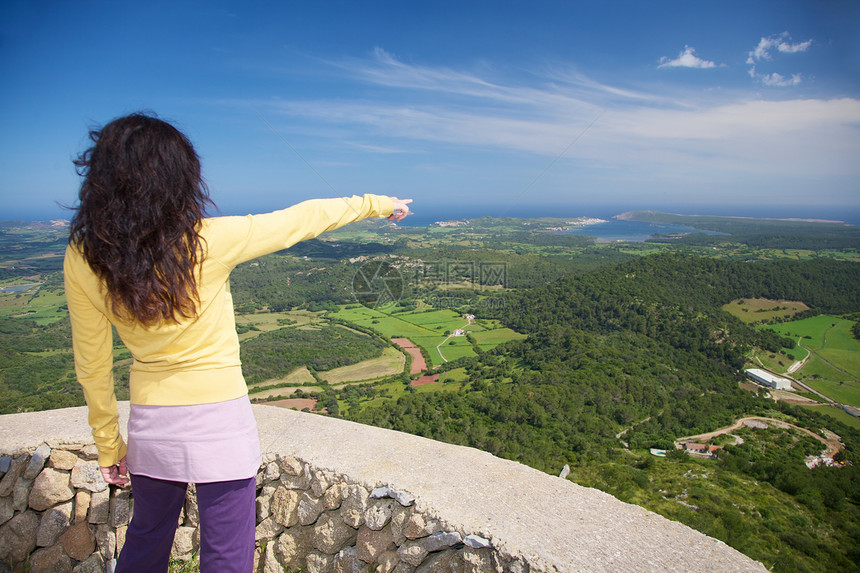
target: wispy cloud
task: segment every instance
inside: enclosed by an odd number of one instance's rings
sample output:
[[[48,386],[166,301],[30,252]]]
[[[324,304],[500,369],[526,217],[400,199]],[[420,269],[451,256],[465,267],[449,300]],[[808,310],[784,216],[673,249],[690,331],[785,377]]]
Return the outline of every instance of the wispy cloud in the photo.
[[[749,73],[750,77],[757,79],[767,86],[776,87],[798,86],[803,80],[802,75],[798,73],[787,77],[777,73],[760,73],[757,69],[757,63],[773,61],[773,51],[785,54],[794,54],[807,51],[813,43],[811,39],[802,42],[792,43],[791,38],[787,31],[780,34],[761,38],[758,45],[748,53],[746,63],[750,66]]]
[[[690,181],[701,180],[704,172],[712,175],[706,179],[742,180],[749,174],[788,177],[842,174],[860,175],[854,156],[860,155],[860,99],[771,101],[751,98],[751,94],[725,91],[697,95],[608,85],[580,74],[546,70],[543,75],[505,77],[497,70],[467,71],[411,65],[379,52],[372,59],[342,67],[356,83],[356,97],[325,100],[252,102],[270,113],[301,126],[306,134],[319,129],[321,139],[327,139],[325,130],[338,129],[341,145],[377,154],[402,150],[427,156],[426,164],[464,152],[491,156],[499,151],[555,157],[596,117],[601,117],[581,140],[563,156],[617,178],[639,172],[657,180],[676,180],[688,173]],[[797,82],[801,79],[771,74],[761,82]]]
[[[790,54],[801,52],[805,52],[813,44],[811,39],[803,42],[791,43],[791,38],[788,32],[783,32],[782,34],[766,37],[762,37],[758,45],[750,52],[747,61],[748,64],[753,64],[758,61],[767,60],[772,60],[772,52],[775,48],[778,52]]]
[[[802,82],[802,78],[801,74],[792,74],[792,77],[787,78],[776,72],[769,74],[762,74],[757,76],[761,80],[764,85],[778,87],[796,86]]]
[[[677,67],[706,69],[718,67],[715,62],[702,59],[695,55],[695,47],[686,46],[684,50],[680,52],[679,56],[675,59],[671,59],[667,57],[662,57],[659,61],[658,68]]]

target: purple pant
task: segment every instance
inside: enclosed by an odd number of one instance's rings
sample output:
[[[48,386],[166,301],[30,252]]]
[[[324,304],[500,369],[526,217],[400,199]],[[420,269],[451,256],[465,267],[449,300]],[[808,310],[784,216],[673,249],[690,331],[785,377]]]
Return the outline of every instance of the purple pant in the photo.
[[[255,509],[256,483],[253,477],[241,480],[197,484],[196,490],[200,519],[201,546],[200,555],[200,569],[202,573],[248,573],[252,571],[255,547]],[[180,512],[185,499],[187,484],[136,475],[131,477],[134,500],[133,517],[126,534],[126,541],[118,560],[116,573],[148,573],[167,572],[171,550]]]

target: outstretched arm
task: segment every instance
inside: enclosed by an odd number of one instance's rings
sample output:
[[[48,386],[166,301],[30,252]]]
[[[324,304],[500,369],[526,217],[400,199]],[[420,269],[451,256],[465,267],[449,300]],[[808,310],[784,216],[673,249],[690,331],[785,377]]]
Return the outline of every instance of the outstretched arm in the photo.
[[[221,261],[230,268],[242,262],[285,248],[356,221],[371,217],[380,217],[399,221],[409,214],[409,199],[403,200],[381,195],[367,194],[363,196],[308,200],[288,208],[270,213],[243,217],[223,217],[204,221],[204,225],[213,225],[213,233],[207,233],[206,240],[211,252],[220,253]]]

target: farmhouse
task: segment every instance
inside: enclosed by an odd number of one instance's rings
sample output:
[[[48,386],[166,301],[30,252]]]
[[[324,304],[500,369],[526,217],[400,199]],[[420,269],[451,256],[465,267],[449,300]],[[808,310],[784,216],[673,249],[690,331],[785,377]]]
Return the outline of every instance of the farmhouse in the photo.
[[[714,458],[722,448],[719,446],[689,442],[681,443],[681,448],[685,450],[689,453],[698,454]]]
[[[791,390],[791,385],[790,381],[784,378],[776,376],[770,373],[760,369],[747,369],[745,372],[749,378],[763,385],[780,390]]]

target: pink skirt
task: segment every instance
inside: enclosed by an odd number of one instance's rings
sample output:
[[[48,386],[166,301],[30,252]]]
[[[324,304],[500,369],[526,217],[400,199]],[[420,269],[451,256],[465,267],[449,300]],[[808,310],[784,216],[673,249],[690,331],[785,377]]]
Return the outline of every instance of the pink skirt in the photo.
[[[247,395],[236,399],[219,403],[181,406],[149,406],[132,404],[129,418],[127,463],[130,473],[159,479],[191,483],[206,483],[244,479],[255,476],[261,464],[261,454],[256,424]]]

